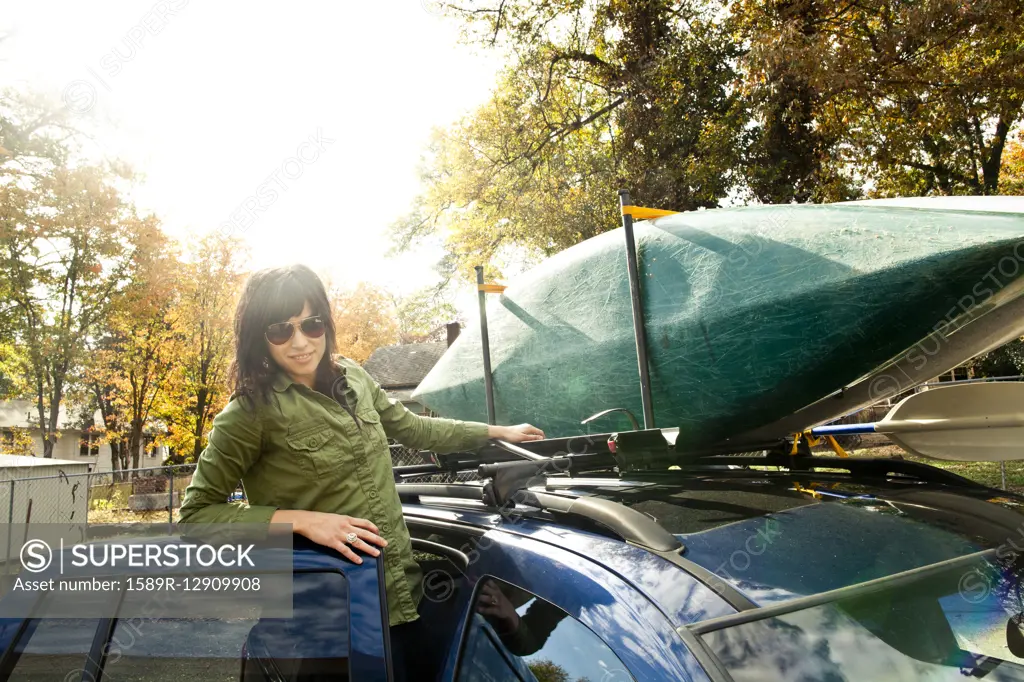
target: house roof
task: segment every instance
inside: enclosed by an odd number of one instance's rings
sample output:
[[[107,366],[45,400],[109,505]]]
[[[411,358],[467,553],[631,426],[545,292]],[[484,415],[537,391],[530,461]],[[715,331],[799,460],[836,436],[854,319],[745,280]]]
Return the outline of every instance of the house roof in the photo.
[[[378,348],[364,364],[363,368],[384,388],[417,386],[437,362],[447,349],[447,342],[429,342],[391,346]]]
[[[40,457],[2,454],[0,457],[0,469],[5,468],[63,466],[88,464],[90,462],[80,461],[64,460]]]
[[[0,427],[10,427],[33,428],[37,427],[38,414],[35,402],[28,400],[12,400],[10,401],[0,401]],[[69,429],[76,416],[74,405],[69,412],[67,404],[62,402],[58,411],[57,429],[62,430]],[[50,414],[47,407],[47,419]],[[30,415],[31,420],[25,418]]]
[[[401,388],[397,389],[387,389],[386,392],[389,398],[393,398],[401,402],[412,401],[412,394],[414,390],[413,388]]]
[[[38,414],[35,402],[28,400],[11,400],[9,401],[0,401],[0,428],[5,427],[9,428],[14,427],[33,430],[38,428]],[[79,409],[74,405],[69,405],[64,400],[59,407],[58,414],[57,429],[61,431],[79,431],[78,419]],[[144,427],[144,433],[165,433],[167,429],[166,423],[154,418],[149,418]],[[105,427],[100,410],[96,409],[93,413],[93,423],[92,430],[97,431],[104,431]],[[47,408],[46,417],[50,414]]]

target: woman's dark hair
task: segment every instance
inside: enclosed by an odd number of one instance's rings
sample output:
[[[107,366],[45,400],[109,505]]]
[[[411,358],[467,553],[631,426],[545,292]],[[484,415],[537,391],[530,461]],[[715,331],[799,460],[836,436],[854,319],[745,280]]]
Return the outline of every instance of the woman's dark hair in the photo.
[[[319,277],[308,266],[297,264],[290,266],[264,269],[251,274],[245,284],[237,306],[234,322],[235,356],[228,373],[231,378],[231,398],[244,398],[253,412],[258,402],[269,406],[273,378],[279,367],[267,351],[265,331],[270,324],[282,322],[301,313],[307,301],[314,315],[319,315],[325,323],[325,351],[317,367],[315,384],[317,390],[334,399],[353,416],[353,412],[346,399],[347,386],[342,375],[335,366],[334,359],[336,332],[327,293]]]

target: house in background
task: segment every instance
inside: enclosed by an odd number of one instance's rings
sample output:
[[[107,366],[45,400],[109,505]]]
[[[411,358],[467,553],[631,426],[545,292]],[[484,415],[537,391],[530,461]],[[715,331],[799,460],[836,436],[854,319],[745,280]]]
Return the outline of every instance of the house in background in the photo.
[[[109,444],[102,442],[103,422],[98,409],[83,429],[74,417],[79,411],[62,403],[59,409],[57,427],[60,437],[54,445],[52,455],[54,459],[89,464],[89,472],[111,471],[111,450]],[[43,453],[42,433],[38,426],[38,415],[35,402],[27,400],[0,401],[0,454],[9,454],[14,441],[14,428],[27,429],[33,441],[33,455],[41,458]],[[154,447],[150,453],[145,451],[155,437],[148,432],[144,436],[143,453],[139,463],[140,468],[161,466],[168,453],[166,446]]]
[[[389,397],[401,402],[413,413],[428,415],[432,414],[424,406],[411,399],[411,394],[438,361],[458,335],[460,328],[459,323],[447,324],[447,341],[406,344],[378,348],[362,366],[372,376]]]

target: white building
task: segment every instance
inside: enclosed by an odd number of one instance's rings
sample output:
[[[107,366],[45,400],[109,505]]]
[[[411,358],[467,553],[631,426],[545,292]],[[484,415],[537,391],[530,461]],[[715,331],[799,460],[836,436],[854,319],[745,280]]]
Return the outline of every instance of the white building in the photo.
[[[89,473],[90,464],[86,461],[71,461],[30,456],[0,455],[0,521],[7,525],[9,517],[13,524],[60,523],[85,523],[87,514],[89,477],[84,475]],[[12,489],[14,496],[12,505],[11,500]]]
[[[55,443],[52,458],[62,460],[89,464],[89,471],[109,471],[111,467],[111,450],[109,444],[102,442],[104,426],[99,409],[93,414],[92,425],[83,429],[71,423],[77,411],[62,404],[58,413],[58,430],[62,436]],[[14,441],[14,428],[28,429],[34,441],[33,456],[42,457],[43,451],[42,433],[38,426],[38,413],[34,402],[26,400],[0,401],[0,454],[8,454]],[[147,453],[144,447],[153,439],[148,433],[144,438],[143,452],[139,464],[140,468],[160,466],[168,453],[166,446],[160,446]]]

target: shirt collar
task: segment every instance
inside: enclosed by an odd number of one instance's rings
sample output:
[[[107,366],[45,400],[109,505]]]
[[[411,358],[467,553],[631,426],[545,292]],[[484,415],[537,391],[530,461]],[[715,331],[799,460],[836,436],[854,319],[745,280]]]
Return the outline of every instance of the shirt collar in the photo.
[[[273,379],[272,384],[273,389],[278,392],[283,392],[294,382],[288,374],[282,370],[278,369]]]
[[[279,392],[283,392],[290,386],[296,382],[282,369],[278,369],[276,372],[272,381],[272,386],[275,391]],[[334,363],[336,368],[342,376],[346,374],[346,369],[344,365],[336,360]]]

